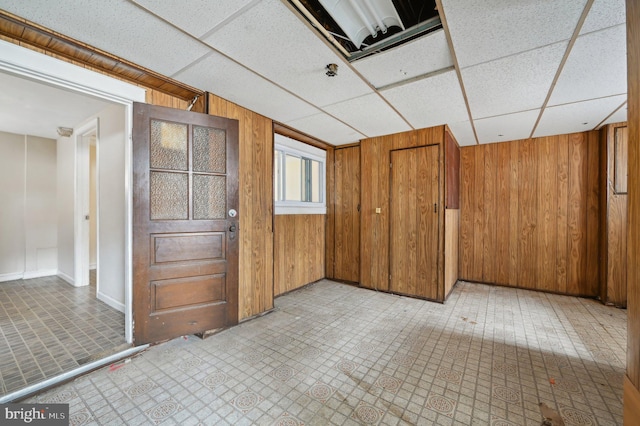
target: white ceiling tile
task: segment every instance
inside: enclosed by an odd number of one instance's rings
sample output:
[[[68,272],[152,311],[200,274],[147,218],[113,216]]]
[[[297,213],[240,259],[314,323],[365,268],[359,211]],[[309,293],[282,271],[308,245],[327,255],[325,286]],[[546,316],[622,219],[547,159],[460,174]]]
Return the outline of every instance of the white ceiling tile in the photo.
[[[354,143],[366,137],[365,136],[330,116],[324,113],[320,113],[315,115],[287,122],[285,124],[299,131],[306,133],[330,144],[339,145]]]
[[[404,85],[395,87],[382,91],[382,95],[416,128],[422,128],[468,120],[468,114],[457,76],[456,71],[449,71]]]
[[[104,1],[100,0],[88,0],[81,2],[70,0],[60,0],[53,2],[46,0],[23,1],[19,0],[5,0],[2,5],[3,9],[54,30],[165,75],[169,76],[208,52],[206,46],[127,1],[121,0]]]
[[[452,60],[444,29],[428,34],[418,39],[394,48],[353,62],[353,66],[375,87],[380,87],[446,68],[454,65]]]
[[[623,107],[618,110],[610,117],[605,121],[604,120],[603,125],[615,123],[618,123],[627,121],[628,106],[625,104]]]
[[[463,121],[465,122],[449,123],[448,125],[456,140],[460,146],[469,146],[476,145],[476,139],[474,134],[473,129],[469,121]]]
[[[537,137],[573,133],[594,129],[597,125],[623,103],[626,99],[626,95],[596,99],[546,108],[536,129],[533,136]]]
[[[344,63],[338,55],[330,48],[311,30],[280,0],[265,0],[204,39],[210,45],[271,80],[318,106],[330,105],[349,99],[372,93],[372,89],[348,67]],[[335,63],[339,65],[337,77],[327,77],[325,67],[328,63]]]
[[[254,0],[218,0],[214,1],[202,0],[131,0],[137,3],[198,38],[205,34],[218,25],[231,17]]]
[[[325,107],[325,111],[352,126],[368,137],[371,137],[396,133],[411,130],[411,128],[389,105],[376,94],[370,94],[364,96]]]
[[[549,106],[627,93],[626,42],[626,29],[624,24],[604,30],[591,33],[578,37],[567,60],[550,99]]]
[[[486,143],[510,141],[529,138],[531,132],[541,109],[526,111],[501,116],[475,120],[474,123],[480,144]]]
[[[625,0],[595,0],[583,25],[580,34],[584,34],[617,25],[625,23],[626,19]]]
[[[319,113],[318,109],[285,91],[220,54],[212,53],[211,55],[182,71],[174,77],[180,81],[210,92],[244,107],[281,122],[288,121]]]
[[[560,42],[552,45],[511,56],[465,69],[461,71],[472,115],[476,119],[500,115],[542,107],[552,83],[567,46],[567,42]]]
[[[574,32],[587,0],[482,0],[441,0],[459,65],[463,68],[539,47],[570,39]]]

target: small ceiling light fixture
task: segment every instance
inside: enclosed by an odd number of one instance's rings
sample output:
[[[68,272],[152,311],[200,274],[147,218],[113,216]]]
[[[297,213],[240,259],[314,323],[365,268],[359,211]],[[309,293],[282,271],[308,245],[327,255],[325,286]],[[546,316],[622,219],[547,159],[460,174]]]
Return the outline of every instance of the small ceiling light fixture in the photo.
[[[58,127],[57,130],[58,135],[64,137],[70,137],[73,133],[73,128],[63,127]]]
[[[338,69],[338,65],[333,63],[326,65],[326,75],[330,77],[338,76],[337,75]]]

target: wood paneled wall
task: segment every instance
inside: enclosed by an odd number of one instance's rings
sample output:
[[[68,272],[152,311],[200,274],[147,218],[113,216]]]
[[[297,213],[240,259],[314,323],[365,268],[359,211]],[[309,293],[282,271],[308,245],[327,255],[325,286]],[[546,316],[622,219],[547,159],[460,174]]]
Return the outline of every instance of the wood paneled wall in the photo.
[[[445,218],[445,237],[444,268],[445,272],[444,281],[444,297],[447,298],[459,277],[459,247],[460,223],[460,148],[456,140],[447,128],[445,132],[445,196],[446,203]]]
[[[326,151],[326,207],[327,209],[325,219],[325,276],[328,278],[334,278],[335,240],[335,169],[334,165],[335,159],[335,149],[329,146]]]
[[[274,269],[273,226],[273,125],[271,120],[267,118],[214,95],[209,95],[209,114],[239,120],[239,186],[240,190],[238,214],[240,219],[239,230],[240,243],[239,256],[239,320],[252,317],[273,308],[273,273]]]
[[[325,215],[275,215],[274,220],[274,296],[288,292],[325,277]]]
[[[332,189],[334,200],[332,211],[334,219],[334,224],[332,241],[334,245],[332,257],[333,261],[331,278],[345,281],[360,282],[360,188],[361,184],[360,173],[360,146],[353,146],[345,148],[339,148],[334,150],[334,184]]]
[[[600,189],[601,193],[600,202],[600,209],[601,219],[600,223],[601,261],[600,276],[601,288],[600,297],[603,302],[620,307],[626,307],[627,301],[626,269],[627,259],[627,196],[626,189],[627,173],[626,160],[628,156],[626,145],[628,130],[625,122],[606,126],[600,132]],[[616,150],[621,144],[624,152],[619,152],[621,158],[617,156]],[[616,190],[616,181],[620,184],[625,183]]]
[[[460,279],[573,295],[598,296],[599,169],[598,131],[588,132],[461,148],[461,176]]]
[[[628,98],[628,219],[627,242],[627,310],[628,325],[627,356],[627,377],[624,388],[624,425],[636,425],[640,416],[640,263],[640,197],[640,30],[640,2],[636,0],[627,0],[626,5],[627,33]]]
[[[448,209],[459,209],[460,197],[460,149],[457,142],[448,130],[445,133],[445,166],[446,174],[445,179],[446,201],[445,207]]]
[[[459,278],[459,237],[460,215],[460,209],[445,209],[445,250],[444,257],[445,261],[444,292],[445,299],[450,293]]]
[[[444,154],[443,146],[445,135],[445,126],[431,128],[366,139],[361,141],[361,207],[361,228],[360,249],[361,257],[360,280],[361,286],[384,291],[389,291],[389,228],[390,154],[391,150],[435,144],[440,145],[439,156],[440,171],[439,206],[439,224],[444,223]],[[437,300],[444,300],[444,272],[443,268],[444,246],[444,226],[439,226],[438,237],[439,256],[438,263],[439,284]],[[382,213],[376,214],[376,208],[380,208]]]

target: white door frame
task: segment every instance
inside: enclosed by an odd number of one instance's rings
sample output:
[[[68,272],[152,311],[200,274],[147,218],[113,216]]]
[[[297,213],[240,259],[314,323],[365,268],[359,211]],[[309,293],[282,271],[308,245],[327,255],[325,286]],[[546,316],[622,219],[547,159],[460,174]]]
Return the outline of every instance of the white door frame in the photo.
[[[90,210],[90,143],[87,138],[91,133],[96,135],[96,148],[98,147],[99,131],[99,118],[93,118],[74,130],[75,165],[74,200],[74,286],[79,287],[89,285],[90,244],[89,246],[90,234],[89,221],[88,217]],[[99,228],[99,217],[95,217],[98,230]],[[99,263],[99,253],[97,253],[96,262]],[[96,215],[99,216],[99,210],[96,208]],[[96,248],[99,250],[99,240]],[[99,231],[96,236],[99,237]]]
[[[0,70],[19,76],[57,87],[116,103],[124,106],[125,112],[125,168],[126,172],[125,177],[125,230],[125,338],[128,343],[133,343],[132,292],[132,165],[131,159],[132,142],[133,102],[145,102],[145,90],[139,87],[42,54],[5,41],[0,40]]]

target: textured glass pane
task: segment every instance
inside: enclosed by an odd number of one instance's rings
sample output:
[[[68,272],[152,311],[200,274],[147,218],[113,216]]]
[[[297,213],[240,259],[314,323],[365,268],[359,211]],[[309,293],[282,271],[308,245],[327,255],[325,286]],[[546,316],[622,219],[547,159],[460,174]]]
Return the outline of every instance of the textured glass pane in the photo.
[[[287,201],[302,201],[301,197],[302,193],[301,189],[302,168],[301,159],[287,154],[285,159],[286,185],[285,195]]]
[[[187,170],[187,125],[156,120],[151,120],[151,135],[150,160],[151,168],[155,168],[177,170]]]
[[[197,175],[193,175],[193,199],[194,219],[222,219],[226,218],[226,176]]]
[[[151,220],[175,219],[188,219],[188,175],[183,173],[177,173],[155,172],[152,171],[150,175],[150,216]]]
[[[205,127],[194,126],[193,131],[193,170],[199,172],[222,173],[226,173],[226,131],[220,129]]]

